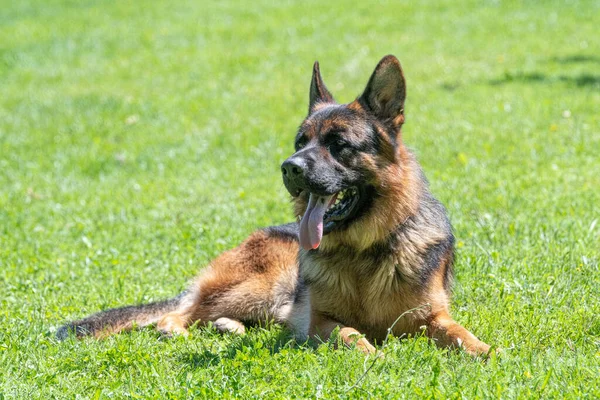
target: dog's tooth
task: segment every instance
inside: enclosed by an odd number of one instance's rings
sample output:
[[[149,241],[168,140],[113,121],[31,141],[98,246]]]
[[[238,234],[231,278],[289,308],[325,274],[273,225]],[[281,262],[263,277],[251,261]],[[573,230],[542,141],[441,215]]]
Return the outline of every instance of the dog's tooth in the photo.
[[[341,221],[345,219],[353,205],[358,194],[358,187],[351,187],[343,190],[337,193],[336,199],[328,208],[326,212],[326,218],[336,221]]]

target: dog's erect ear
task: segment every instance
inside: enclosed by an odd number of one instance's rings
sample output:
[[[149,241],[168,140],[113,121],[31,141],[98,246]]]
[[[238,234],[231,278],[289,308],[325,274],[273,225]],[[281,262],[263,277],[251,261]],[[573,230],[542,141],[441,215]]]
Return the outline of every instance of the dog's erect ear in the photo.
[[[404,111],[404,105],[406,94],[406,88],[404,76],[401,67],[400,63],[396,57],[392,55],[386,55],[378,64],[370,78],[365,90],[358,100],[366,109],[380,118],[392,121],[397,126],[401,125],[404,121],[403,115]]]
[[[309,104],[309,115],[313,110],[314,106],[318,103],[327,102],[335,102],[334,98],[328,90],[323,81],[320,73],[318,60],[313,65],[313,71],[310,89]]]

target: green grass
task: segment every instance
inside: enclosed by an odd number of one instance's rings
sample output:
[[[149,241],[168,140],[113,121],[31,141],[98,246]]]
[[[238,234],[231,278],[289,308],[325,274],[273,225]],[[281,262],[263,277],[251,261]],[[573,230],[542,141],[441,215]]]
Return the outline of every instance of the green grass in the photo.
[[[293,398],[600,398],[600,47],[600,2],[594,1],[501,2],[497,1],[445,1],[360,3],[261,1],[252,2],[14,1],[3,0],[0,11],[0,398]],[[505,350],[501,357],[483,364],[459,352],[440,350],[425,339],[391,340],[383,350],[386,355],[359,381],[371,362],[356,352],[292,345],[282,327],[255,328],[245,337],[220,336],[210,329],[194,330],[192,338],[163,341],[150,329],[104,339],[57,342],[53,334],[60,323],[109,307],[175,296],[212,257],[238,243],[256,228],[291,221],[291,211],[278,166],[292,151],[293,134],[306,113],[311,64],[318,58],[326,83],[340,101],[350,101],[360,93],[379,58],[391,52],[401,58],[408,83],[407,119],[403,138],[418,155],[436,195],[448,208],[459,241],[452,315],[482,339]]]

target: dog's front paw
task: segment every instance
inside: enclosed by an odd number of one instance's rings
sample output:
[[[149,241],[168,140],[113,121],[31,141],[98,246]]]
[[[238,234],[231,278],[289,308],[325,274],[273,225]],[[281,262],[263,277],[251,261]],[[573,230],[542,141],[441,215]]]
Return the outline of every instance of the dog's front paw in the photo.
[[[384,354],[377,350],[367,339],[363,337],[363,335],[358,332],[351,332],[346,334],[344,338],[343,338],[345,343],[350,346],[354,345],[356,349],[362,352],[367,355],[376,355],[381,358]]]

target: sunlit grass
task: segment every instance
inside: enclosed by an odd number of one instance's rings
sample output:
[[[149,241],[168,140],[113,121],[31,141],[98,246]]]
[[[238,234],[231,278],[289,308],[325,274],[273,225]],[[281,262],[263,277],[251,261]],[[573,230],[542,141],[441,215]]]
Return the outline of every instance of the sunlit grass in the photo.
[[[514,2],[382,2],[352,6],[335,2],[127,2],[59,1],[3,1],[0,21],[0,398],[105,397],[162,398],[208,397],[301,398],[365,397],[508,398],[600,397],[600,173],[600,112],[600,3],[591,1],[522,3]],[[104,308],[165,298],[179,293],[196,272],[223,250],[233,247],[256,228],[291,221],[291,211],[278,166],[291,153],[293,136],[306,111],[312,62],[318,58],[325,81],[339,101],[351,101],[362,89],[379,58],[391,52],[401,58],[408,83],[407,119],[403,138],[417,153],[437,197],[447,206],[456,231],[458,249],[453,309],[454,317],[485,341],[503,349],[503,355],[484,364],[461,353],[440,350],[423,338],[390,341],[383,350],[387,355],[353,388],[371,362],[356,352],[293,345],[282,327],[255,328],[244,338],[221,336],[209,329],[194,330],[191,338],[162,341],[151,329],[99,340],[56,342],[53,331],[60,323]]]

